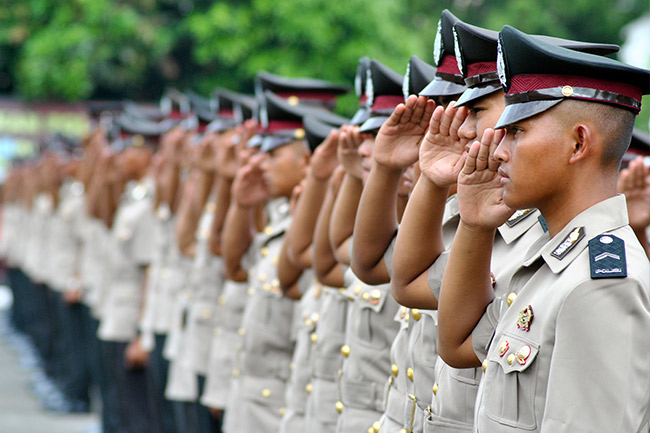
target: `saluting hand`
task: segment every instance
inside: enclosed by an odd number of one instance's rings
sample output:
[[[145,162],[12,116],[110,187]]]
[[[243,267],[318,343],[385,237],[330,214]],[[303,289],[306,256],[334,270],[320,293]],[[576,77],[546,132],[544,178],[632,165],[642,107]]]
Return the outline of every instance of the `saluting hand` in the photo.
[[[347,173],[356,178],[361,180],[363,176],[362,157],[358,154],[358,149],[363,140],[359,132],[359,128],[355,126],[347,126],[347,125],[340,128],[338,152],[338,160],[345,169]]]
[[[628,167],[620,172],[617,188],[618,192],[625,194],[630,227],[636,232],[643,231],[650,225],[650,182],[648,177],[650,176],[650,169],[643,163],[643,157],[637,157],[635,160],[631,161]]]
[[[434,111],[435,103],[423,96],[411,95],[404,104],[399,104],[388,119],[381,127],[375,141],[373,155],[376,162],[388,168],[399,170],[405,169],[413,164],[418,160],[420,144],[429,126],[429,122]]]
[[[323,143],[316,148],[310,160],[309,174],[318,180],[328,180],[332,175],[334,171],[339,164],[337,154],[339,143],[339,130],[332,130]]]
[[[425,135],[420,148],[419,162],[422,174],[438,187],[445,188],[452,186],[457,182],[458,175],[463,165],[462,155],[465,151],[466,142],[459,135],[458,131],[468,114],[467,108],[463,107],[456,109],[453,102],[445,108],[440,106],[436,108],[431,118],[428,131]]]
[[[500,164],[493,156],[495,150],[505,133],[505,130],[495,130],[487,128],[484,133],[481,142],[476,141],[471,146],[465,158],[463,167],[458,177],[458,198],[461,220],[466,226],[482,229],[495,229],[505,223],[514,211],[503,202],[503,187],[500,182],[500,177],[497,171]]]
[[[263,161],[268,157],[266,153],[261,153],[252,156],[246,165],[238,172],[233,184],[233,194],[238,205],[247,208],[260,204],[268,200],[270,196],[269,188],[265,178],[262,166]]]

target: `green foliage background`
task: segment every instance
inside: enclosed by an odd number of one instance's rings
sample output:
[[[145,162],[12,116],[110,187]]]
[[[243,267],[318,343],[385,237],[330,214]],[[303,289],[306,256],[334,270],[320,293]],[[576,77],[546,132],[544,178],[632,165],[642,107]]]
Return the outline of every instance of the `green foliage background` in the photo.
[[[626,24],[649,11],[648,0],[268,0],[65,0],[0,0],[0,92],[19,96],[25,99],[74,101],[92,98],[156,100],[166,86],[193,89],[207,96],[216,86],[252,92],[252,78],[259,69],[289,76],[309,76],[342,82],[352,82],[358,58],[364,55],[377,58],[397,71],[403,71],[410,55],[415,54],[430,62],[436,24],[442,9],[447,8],[466,22],[498,30],[507,23],[527,32],[592,41],[622,43],[621,29]],[[345,114],[352,111],[356,103],[350,95],[342,101],[340,110]],[[647,129],[650,110],[645,109],[639,124]]]

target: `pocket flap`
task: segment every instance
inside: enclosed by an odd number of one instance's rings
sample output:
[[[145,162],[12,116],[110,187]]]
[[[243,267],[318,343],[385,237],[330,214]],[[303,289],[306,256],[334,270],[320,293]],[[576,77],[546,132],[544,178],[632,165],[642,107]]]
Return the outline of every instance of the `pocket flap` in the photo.
[[[495,350],[492,350],[488,359],[499,364],[503,370],[505,374],[516,372],[523,372],[533,363],[539,351],[539,344],[528,338],[510,333],[504,333],[498,342]]]

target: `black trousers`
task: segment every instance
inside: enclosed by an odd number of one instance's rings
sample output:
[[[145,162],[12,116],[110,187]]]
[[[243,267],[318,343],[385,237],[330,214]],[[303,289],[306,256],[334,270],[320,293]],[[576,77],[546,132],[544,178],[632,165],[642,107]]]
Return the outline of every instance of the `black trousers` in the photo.
[[[111,346],[111,354],[113,377],[116,384],[119,414],[120,432],[125,433],[155,433],[153,426],[153,418],[150,409],[150,404],[147,386],[147,380],[145,369],[132,369],[126,368],[124,360],[125,351],[128,344],[120,342],[108,342],[107,344]]]
[[[169,368],[169,361],[163,357],[163,350],[167,336],[163,334],[155,334],[155,346],[149,357],[149,364],[147,370],[147,379],[151,404],[151,411],[153,415],[156,431],[160,433],[176,433],[176,423],[173,406],[171,402],[165,398],[165,392]]]

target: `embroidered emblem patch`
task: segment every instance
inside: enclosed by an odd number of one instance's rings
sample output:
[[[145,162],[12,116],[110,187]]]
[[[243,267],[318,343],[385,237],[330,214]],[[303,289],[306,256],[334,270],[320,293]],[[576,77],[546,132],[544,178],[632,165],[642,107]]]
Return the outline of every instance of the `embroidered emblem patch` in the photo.
[[[624,241],[616,236],[610,235],[601,235],[594,238],[589,241],[589,255],[591,275],[591,279],[608,278],[622,278],[627,277],[627,268]]]
[[[530,330],[530,326],[533,320],[534,316],[533,310],[531,305],[526,307],[526,308],[519,312],[517,323],[517,328],[527,332]]]
[[[551,254],[554,257],[561,260],[574,248],[585,235],[585,228],[582,226],[573,229]]]
[[[535,209],[524,209],[522,210],[518,210],[506,221],[506,225],[509,227],[513,227],[514,226],[532,214]]]

